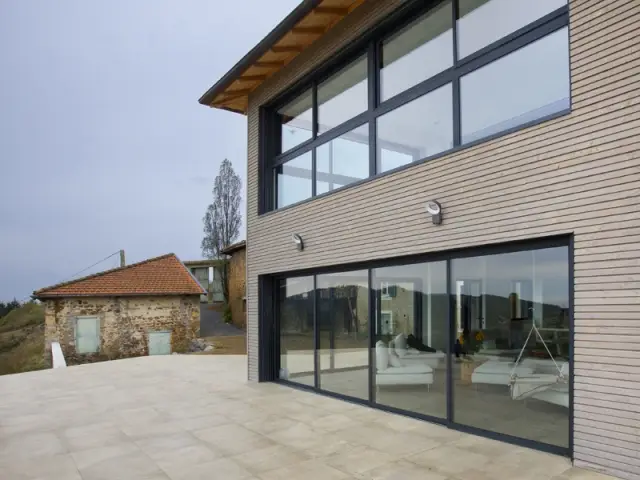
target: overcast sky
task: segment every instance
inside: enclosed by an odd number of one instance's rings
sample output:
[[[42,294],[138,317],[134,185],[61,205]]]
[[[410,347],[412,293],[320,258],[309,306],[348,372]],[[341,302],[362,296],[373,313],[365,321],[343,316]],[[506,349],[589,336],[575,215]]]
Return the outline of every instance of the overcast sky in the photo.
[[[1,0],[0,11],[0,300],[25,297],[36,289],[56,283],[116,251],[125,248],[128,263],[174,251],[182,260],[201,258],[202,216],[211,200],[212,183],[223,158],[229,158],[246,186],[246,118],[237,114],[207,108],[196,103],[200,95],[268,33],[300,0],[233,0],[92,0]],[[117,266],[117,256],[92,269],[90,273]]]

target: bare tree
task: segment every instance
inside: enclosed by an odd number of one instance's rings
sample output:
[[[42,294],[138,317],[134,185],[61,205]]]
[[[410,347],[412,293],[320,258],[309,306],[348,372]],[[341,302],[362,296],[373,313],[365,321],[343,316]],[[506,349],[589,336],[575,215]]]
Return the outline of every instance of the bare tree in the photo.
[[[206,258],[222,260],[220,271],[222,286],[225,302],[228,302],[228,270],[226,260],[221,252],[225,247],[233,243],[239,236],[242,216],[240,212],[241,192],[241,179],[234,171],[231,162],[225,158],[220,167],[219,174],[215,177],[213,192],[213,203],[208,206],[203,220],[204,226],[204,237],[201,244],[202,253]]]

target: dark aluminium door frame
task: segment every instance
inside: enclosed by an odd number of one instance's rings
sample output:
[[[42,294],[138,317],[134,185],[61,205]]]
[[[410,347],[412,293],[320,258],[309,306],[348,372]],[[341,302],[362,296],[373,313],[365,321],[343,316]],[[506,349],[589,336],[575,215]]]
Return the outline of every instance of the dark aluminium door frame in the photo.
[[[452,429],[555,454],[573,457],[573,399],[574,377],[573,359],[574,345],[574,279],[573,234],[530,240],[480,246],[454,250],[339,265],[259,276],[259,381],[273,381],[299,389],[306,390],[334,398],[446,426]],[[567,448],[535,441],[466,425],[455,423],[453,415],[454,411],[452,347],[455,336],[454,305],[451,293],[451,261],[457,259],[548,248],[568,246],[569,310],[569,327],[570,331],[569,354],[570,371],[569,388],[569,444]],[[447,367],[446,389],[447,393],[447,419],[440,418],[400,409],[377,403],[375,399],[374,348],[376,320],[372,318],[372,313],[379,310],[379,297],[372,285],[374,268],[397,266],[437,261],[446,261],[447,293],[449,299],[448,318]],[[319,331],[316,275],[352,271],[367,270],[369,287],[368,304],[370,319],[368,323],[369,333],[369,399],[364,400],[329,391],[322,390],[319,381]],[[285,379],[279,379],[280,356],[279,321],[277,294],[279,280],[313,275],[314,357],[315,386],[302,385]]]

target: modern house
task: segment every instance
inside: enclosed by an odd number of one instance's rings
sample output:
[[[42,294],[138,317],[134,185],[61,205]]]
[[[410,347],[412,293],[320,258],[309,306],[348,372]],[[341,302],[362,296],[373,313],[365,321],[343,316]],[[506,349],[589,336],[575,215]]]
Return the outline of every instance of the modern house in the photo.
[[[202,259],[204,260],[198,260],[184,261],[184,264],[198,281],[206,293],[201,296],[201,302],[215,303],[224,302],[224,296],[222,286],[220,267],[221,262],[217,260]]]
[[[571,457],[576,465],[627,478],[640,476],[640,386],[640,82],[639,2],[635,0],[305,0],[200,98],[202,104],[248,116],[247,287],[249,379],[256,381],[275,381],[445,425],[453,428]]]
[[[147,355],[158,355],[186,351],[200,320],[200,296],[204,291],[197,281],[173,253],[37,290],[33,295],[43,302],[45,310],[45,360],[51,362],[51,342],[58,342],[66,359],[73,363],[96,359],[111,359]]]
[[[228,257],[229,304],[231,311],[232,323],[241,328],[246,328],[246,241],[243,240],[230,245],[223,249],[222,253]]]

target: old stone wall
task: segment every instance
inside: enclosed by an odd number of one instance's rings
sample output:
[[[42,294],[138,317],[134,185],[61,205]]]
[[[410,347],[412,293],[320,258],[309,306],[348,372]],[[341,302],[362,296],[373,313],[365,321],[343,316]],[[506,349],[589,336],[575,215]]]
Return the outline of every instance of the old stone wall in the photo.
[[[246,287],[246,249],[241,249],[232,254],[228,264],[229,272],[229,302],[232,314],[232,323],[237,326],[244,329],[246,325],[246,311],[245,307]]]
[[[70,363],[78,363],[91,360],[123,358],[148,354],[148,331],[171,331],[171,346],[173,352],[183,352],[187,350],[189,342],[195,336],[192,324],[199,324],[199,296],[195,296],[98,297],[66,298],[45,300],[45,361],[51,362],[50,350],[52,341],[59,341],[66,359]],[[76,318],[81,316],[96,316],[100,322],[100,351],[95,354],[78,354],[76,350]]]

